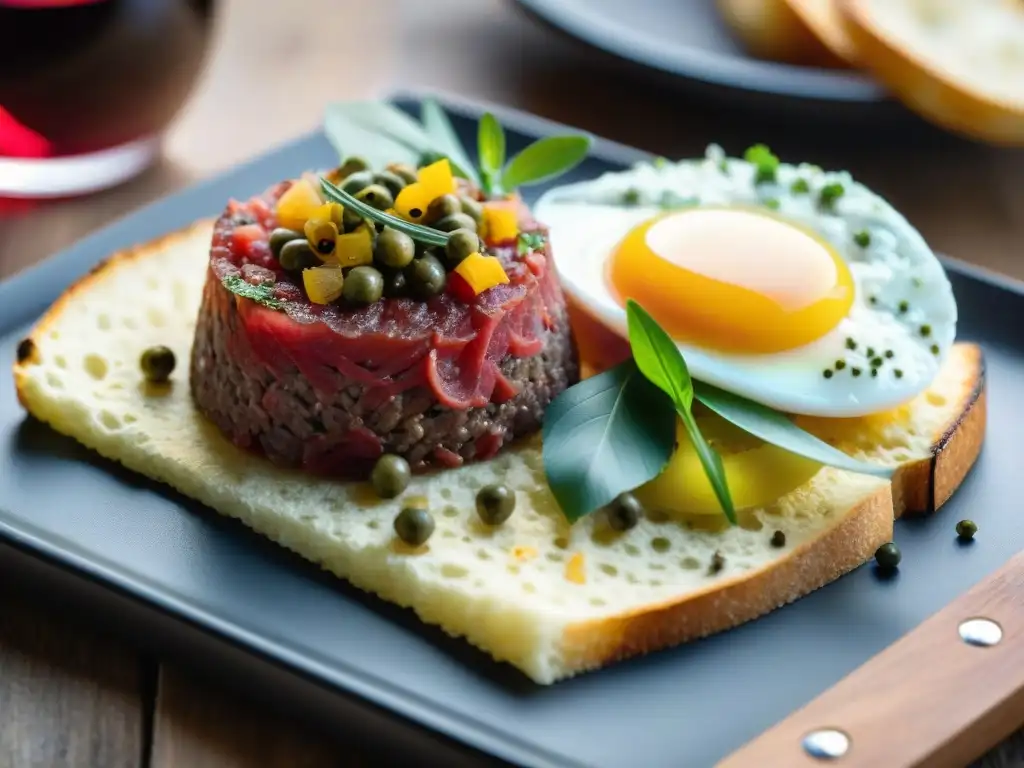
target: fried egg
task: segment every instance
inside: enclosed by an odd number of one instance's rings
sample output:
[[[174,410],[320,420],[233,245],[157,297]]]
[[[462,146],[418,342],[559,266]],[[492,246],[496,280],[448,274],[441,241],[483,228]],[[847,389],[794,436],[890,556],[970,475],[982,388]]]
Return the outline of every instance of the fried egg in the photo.
[[[533,213],[547,226],[560,279],[573,300],[597,321],[626,336],[626,299],[638,301],[676,341],[693,377],[787,413],[850,418],[893,408],[929,387],[956,335],[957,308],[946,272],[919,232],[887,202],[843,172],[826,172],[815,166],[766,163],[727,158],[720,147],[711,146],[704,159],[640,164],[629,170],[550,190],[538,201]]]

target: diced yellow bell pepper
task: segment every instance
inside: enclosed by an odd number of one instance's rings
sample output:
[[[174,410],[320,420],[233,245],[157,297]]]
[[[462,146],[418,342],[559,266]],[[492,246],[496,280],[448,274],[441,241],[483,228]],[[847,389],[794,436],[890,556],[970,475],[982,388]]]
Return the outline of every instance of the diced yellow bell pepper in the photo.
[[[446,158],[418,170],[418,183],[422,185],[428,195],[428,202],[445,194],[450,194],[456,192],[456,186],[449,162]]]
[[[394,209],[397,214],[408,221],[420,222],[425,214],[432,197],[424,185],[418,181],[404,187],[399,193],[394,204]]]
[[[334,223],[340,230],[343,222],[344,207],[340,203],[334,202],[328,202],[322,204],[310,214],[308,221],[321,221]]]
[[[337,237],[334,257],[340,266],[345,268],[372,264],[373,258],[372,235],[368,226],[363,224],[349,234],[342,234]]]
[[[314,210],[303,226],[303,231],[311,247],[320,260],[324,262],[330,262],[334,260],[337,238],[342,227],[343,207],[337,203],[325,203]]]
[[[302,274],[304,287],[309,298],[312,303],[324,305],[332,302],[341,297],[344,280],[342,270],[339,266],[323,266],[304,269]]]
[[[454,270],[459,276],[463,278],[473,291],[476,296],[488,289],[500,284],[506,284],[510,281],[499,260],[491,256],[485,256],[475,252],[465,258]]]
[[[300,179],[293,184],[279,199],[276,208],[279,226],[301,232],[305,223],[323,203],[317,191],[308,180]]]
[[[505,243],[516,239],[519,233],[518,226],[518,214],[515,204],[507,201],[496,201],[483,203],[483,227],[485,241],[491,244]]]

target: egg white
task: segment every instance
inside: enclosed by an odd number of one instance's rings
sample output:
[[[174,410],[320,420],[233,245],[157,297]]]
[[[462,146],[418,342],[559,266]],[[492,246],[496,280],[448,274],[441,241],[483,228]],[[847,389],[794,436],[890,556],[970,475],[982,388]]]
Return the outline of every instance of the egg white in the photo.
[[[887,202],[843,172],[826,172],[812,165],[780,165],[775,182],[754,184],[755,167],[746,161],[726,158],[720,148],[712,145],[704,159],[642,165],[587,181],[552,189],[541,197],[534,209],[536,218],[548,226],[555,263],[565,290],[599,320],[625,337],[626,313],[610,294],[606,278],[606,264],[616,244],[635,226],[671,208],[687,204],[763,206],[777,200],[775,215],[815,232],[831,245],[850,268],[856,299],[846,317],[829,333],[804,346],[772,354],[738,354],[678,343],[692,376],[784,412],[846,418],[884,411],[914,397],[930,385],[956,335],[957,309],[951,286],[938,259],[915,228]],[[820,205],[820,190],[830,183],[842,183],[845,192],[830,210]],[[879,357],[887,349],[893,352],[872,378],[868,347]],[[809,193],[794,192],[791,184],[799,178],[809,183]],[[868,247],[858,245],[854,236],[863,230],[871,234]],[[846,348],[850,338],[856,340],[856,350]],[[834,370],[839,359],[845,362],[843,370]],[[931,328],[927,337],[920,331],[925,324]],[[831,379],[823,376],[826,369],[834,369]],[[901,301],[909,308],[900,312]]]

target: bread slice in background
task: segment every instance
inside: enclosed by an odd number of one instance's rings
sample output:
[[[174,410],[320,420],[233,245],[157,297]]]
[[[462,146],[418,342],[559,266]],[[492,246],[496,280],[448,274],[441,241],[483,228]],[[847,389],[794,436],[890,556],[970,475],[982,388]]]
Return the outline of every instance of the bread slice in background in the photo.
[[[598,513],[568,526],[545,484],[538,439],[527,440],[491,461],[415,479],[402,499],[379,501],[360,484],[347,484],[283,470],[234,447],[196,412],[188,390],[187,364],[206,266],[211,223],[204,223],[117,255],[70,288],[40,321],[20,348],[14,371],[19,399],[32,415],[90,448],[241,522],[356,586],[414,610],[420,618],[470,642],[543,685],[626,657],[660,649],[741,624],[807,594],[867,561],[879,545],[893,538],[893,499],[889,482],[827,468],[768,508],[743,512],[741,526],[712,531],[649,515],[625,535],[611,534]],[[974,398],[967,417],[955,411],[954,391],[970,377],[959,351],[949,359],[937,387],[949,395],[942,407],[911,403],[909,419],[921,434],[943,433],[939,453],[957,453],[956,468],[969,464],[981,434],[971,413],[983,412],[983,393]],[[413,551],[395,541],[391,525],[404,500],[412,496],[425,497],[437,523],[427,546]],[[473,501],[478,487],[500,481],[516,490],[518,508],[506,525],[490,531],[477,521]],[[137,362],[143,349],[156,343],[170,346],[180,362],[168,386],[143,386]],[[925,457],[908,453],[905,484],[920,481],[920,473],[908,470]],[[769,542],[776,530],[785,534],[786,546],[774,547]],[[922,438],[913,447],[926,453],[935,449]],[[712,568],[716,552],[723,557],[721,570]]]
[[[903,102],[924,117],[958,133],[997,144],[1024,145],[1024,3],[1019,0],[841,0],[840,7],[846,21],[846,29],[859,53],[859,61]]]
[[[830,52],[838,60],[849,66],[859,65],[859,55],[853,40],[848,33],[840,6],[843,0],[775,0],[775,2],[784,2],[801,22]]]
[[[848,55],[852,50],[841,26],[835,24],[830,2],[826,2],[827,8],[815,8],[816,3],[805,0],[716,0],[719,12],[726,24],[747,50],[755,57],[798,65],[834,68],[848,66],[851,60]]]

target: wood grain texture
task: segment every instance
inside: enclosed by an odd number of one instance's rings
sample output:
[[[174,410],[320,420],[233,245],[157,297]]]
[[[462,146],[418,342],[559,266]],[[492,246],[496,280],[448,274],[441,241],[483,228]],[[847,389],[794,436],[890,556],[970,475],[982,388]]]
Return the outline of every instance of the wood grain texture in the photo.
[[[1024,553],[1019,554],[996,572],[798,711],[722,762],[719,768],[800,768],[821,765],[821,761],[806,754],[800,746],[804,735],[825,728],[839,729],[851,739],[850,751],[837,762],[847,768],[959,768],[1016,730],[1024,713]],[[979,617],[996,622],[1002,629],[1002,641],[988,648],[963,643],[957,630],[962,621]]]
[[[54,606],[36,605],[29,594],[0,591],[0,768],[60,768],[64,766],[102,766],[106,768],[134,768],[139,765],[143,755],[142,662],[138,654],[118,641],[96,634],[91,628],[59,616]]]

